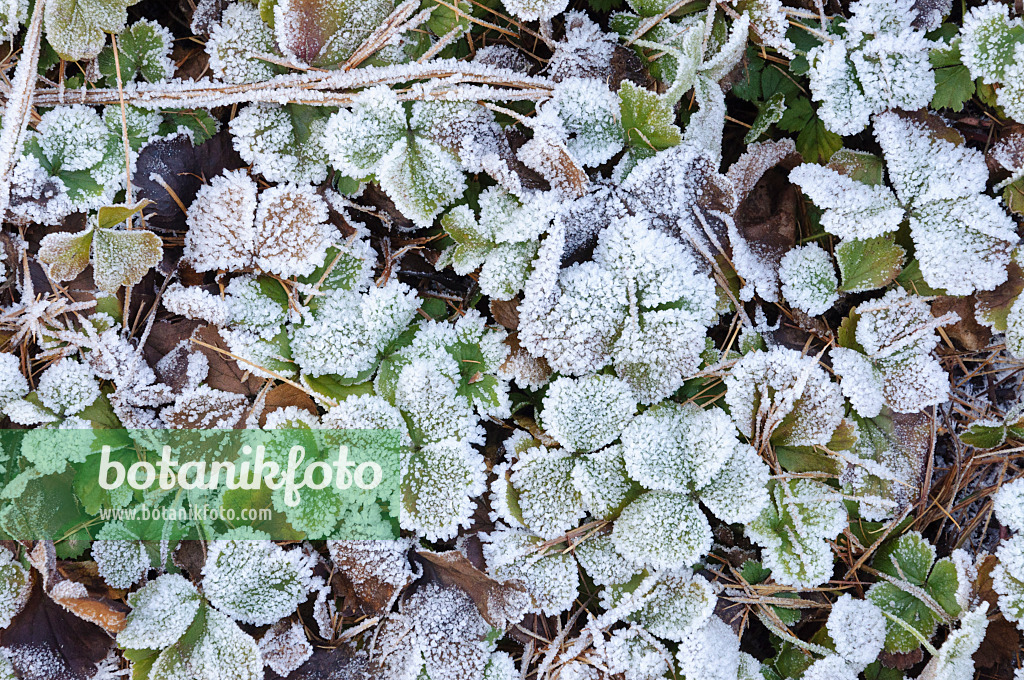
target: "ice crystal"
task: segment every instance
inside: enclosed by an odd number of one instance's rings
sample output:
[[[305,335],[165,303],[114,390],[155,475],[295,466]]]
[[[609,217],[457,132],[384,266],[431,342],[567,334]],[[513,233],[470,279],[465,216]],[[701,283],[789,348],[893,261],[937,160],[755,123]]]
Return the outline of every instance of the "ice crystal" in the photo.
[[[12,37],[18,33],[21,25],[24,24],[28,14],[28,0],[9,0],[0,10],[0,34],[8,37]]]
[[[604,647],[604,654],[611,672],[623,674],[624,680],[656,680],[663,677],[669,669],[671,656],[668,650],[655,639],[649,636],[644,636],[638,628],[633,626],[614,631]]]
[[[833,566],[832,550],[827,541],[834,539],[847,525],[847,512],[838,495],[829,487],[819,482],[808,479],[797,479],[783,482],[774,480],[770,485],[772,502],[748,528],[749,536],[762,547],[762,562],[771,570],[776,582],[796,587],[813,587],[825,582],[831,577]]]
[[[509,11],[523,21],[548,20],[563,12],[568,4],[567,0],[509,0],[505,4]]]
[[[811,90],[815,101],[821,102],[817,113],[830,131],[843,135],[855,134],[866,127],[872,114],[888,109],[916,110],[929,104],[935,91],[935,82],[928,58],[931,44],[922,31],[912,26],[916,16],[913,0],[860,0],[851,5],[852,18],[843,25],[843,35],[830,36],[829,41],[809,52]]]
[[[1024,88],[1021,64],[1024,59],[1024,23],[1018,18],[1009,18],[1009,8],[998,3],[989,3],[975,8],[965,15],[961,32],[960,46],[963,64],[969,68],[972,78],[979,78],[986,84],[1002,84],[997,93],[997,103],[1012,117],[1019,121],[1024,120]]]
[[[620,105],[619,98],[604,83],[595,79],[569,78],[561,81],[556,87],[552,98],[538,109],[537,124],[551,126],[563,140],[569,152],[577,162],[584,166],[599,166],[613,157],[622,147],[623,143],[621,127],[618,122]]]
[[[939,341],[935,329],[958,318],[953,314],[935,319],[925,301],[900,289],[894,289],[875,302],[859,306],[854,336],[859,348],[836,347],[832,349],[833,369],[840,378],[843,393],[862,417],[876,417],[884,404],[900,413],[914,413],[925,407],[945,400],[949,389],[947,377],[939,362],[930,354]]]
[[[634,484],[627,473],[621,445],[613,445],[578,458],[572,470],[572,484],[580,495],[584,508],[596,517],[609,518],[617,514],[626,501]]]
[[[867,239],[897,230],[905,214],[890,190],[881,185],[871,185],[860,182],[833,168],[809,164],[805,164],[791,170],[790,177],[816,205],[824,210],[821,219],[822,228],[843,239]]]
[[[1014,531],[1024,534],[1024,479],[1018,479],[1003,485],[993,499],[994,509],[1000,522]]]
[[[227,616],[204,605],[200,609],[193,624],[194,635],[185,635],[179,644],[165,650],[157,657],[150,670],[149,680],[218,680],[229,676],[233,680],[260,680],[263,676],[263,663],[255,640],[243,631]]]
[[[787,253],[781,260],[779,274],[782,285],[782,293],[788,303],[809,315],[816,316],[829,310],[838,298],[838,282],[832,260],[828,253],[815,243],[795,248]]]
[[[618,553],[615,549],[610,535],[606,534],[588,539],[576,546],[574,552],[580,565],[591,579],[598,585],[603,586],[622,585],[630,582],[637,571],[636,567]]]
[[[312,561],[301,549],[285,550],[269,541],[217,540],[210,543],[206,562],[203,568],[203,590],[211,604],[237,620],[257,625],[271,624],[292,612],[298,604],[305,600],[310,589]]]
[[[251,164],[254,172],[262,174],[268,181],[319,184],[327,177],[327,157],[323,140],[328,120],[310,107],[256,103],[241,109],[229,124],[235,148],[246,162]]]
[[[28,382],[21,371],[21,361],[17,355],[4,351],[0,356],[0,407],[4,406],[12,401],[20,399],[29,393],[30,389]]]
[[[213,27],[206,44],[210,67],[216,77],[228,83],[256,83],[271,78],[276,71],[270,62],[261,59],[259,55],[272,55],[274,51],[274,38],[272,30],[263,21],[257,8],[247,2],[233,2],[224,10],[220,22]]]
[[[548,63],[548,70],[552,79],[557,82],[570,78],[594,78],[604,81],[611,73],[611,62],[616,42],[614,34],[604,33],[599,26],[583,13],[576,11],[565,12],[565,34],[563,40],[555,44],[553,53]]]
[[[839,388],[828,376],[813,357],[804,356],[795,350],[780,348],[767,352],[756,351],[746,355],[735,365],[726,379],[726,401],[733,419],[741,433],[752,440],[769,439],[779,444],[805,446],[828,443],[843,416],[843,403]]]
[[[558,449],[550,450],[542,446],[525,451],[511,467],[510,482],[516,494],[516,503],[519,513],[516,519],[536,534],[547,539],[556,538],[575,525],[584,515],[581,494],[570,481],[575,461],[571,453]]]
[[[919,680],[970,680],[975,677],[975,669],[974,656],[980,647],[989,624],[987,617],[988,603],[982,603],[979,607],[962,615],[959,628],[952,632],[919,676]]]
[[[1002,542],[996,552],[996,556],[999,561],[993,571],[993,587],[999,596],[999,608],[1006,619],[1017,623],[1018,628],[1024,630],[1024,533],[1017,533],[1016,535]]]
[[[355,178],[373,174],[401,212],[421,227],[428,227],[445,206],[462,196],[466,188],[465,178],[454,156],[431,138],[431,106],[442,106],[423,102],[414,102],[409,119],[404,108],[390,88],[380,86],[366,91],[350,112],[344,109],[330,117],[324,143],[332,164],[342,172]]]

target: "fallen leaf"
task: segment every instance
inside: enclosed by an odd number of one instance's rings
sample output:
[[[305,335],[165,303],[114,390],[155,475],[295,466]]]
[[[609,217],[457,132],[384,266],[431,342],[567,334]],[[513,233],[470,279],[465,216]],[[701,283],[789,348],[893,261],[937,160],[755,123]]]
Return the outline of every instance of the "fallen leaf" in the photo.
[[[464,553],[458,550],[443,552],[417,551],[417,555],[426,565],[425,574],[446,586],[459,588],[468,594],[476,605],[482,617],[493,626],[503,629],[521,621],[532,600],[524,585],[520,581],[511,580],[500,582],[490,577],[471,563]]]

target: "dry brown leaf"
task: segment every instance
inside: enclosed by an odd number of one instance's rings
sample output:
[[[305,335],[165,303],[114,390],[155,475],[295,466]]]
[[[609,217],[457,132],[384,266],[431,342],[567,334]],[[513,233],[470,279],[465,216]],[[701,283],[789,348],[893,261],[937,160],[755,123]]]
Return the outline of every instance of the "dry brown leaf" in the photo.
[[[455,550],[437,553],[428,551],[417,551],[417,555],[428,564],[428,574],[445,586],[457,587],[467,593],[476,605],[482,617],[493,626],[503,629],[521,620],[530,602],[530,596],[521,582],[513,580],[501,582],[495,580],[472,564],[463,552]]]

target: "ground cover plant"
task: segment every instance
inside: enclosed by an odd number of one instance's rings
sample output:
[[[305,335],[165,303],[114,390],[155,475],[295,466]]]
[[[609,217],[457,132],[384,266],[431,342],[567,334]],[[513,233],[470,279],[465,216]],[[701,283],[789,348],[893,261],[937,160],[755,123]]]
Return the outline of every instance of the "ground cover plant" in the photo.
[[[242,527],[198,519],[110,519],[143,496],[97,485],[98,450],[26,443],[0,451],[0,679],[47,680],[604,680],[1024,680],[1024,146],[1024,7],[1006,0],[8,0],[0,8],[0,409],[3,429],[34,433],[233,429],[303,436],[311,430],[395,430],[402,443],[399,492],[347,501],[328,490],[285,512],[287,524]],[[41,489],[58,489],[75,519],[54,514]]]

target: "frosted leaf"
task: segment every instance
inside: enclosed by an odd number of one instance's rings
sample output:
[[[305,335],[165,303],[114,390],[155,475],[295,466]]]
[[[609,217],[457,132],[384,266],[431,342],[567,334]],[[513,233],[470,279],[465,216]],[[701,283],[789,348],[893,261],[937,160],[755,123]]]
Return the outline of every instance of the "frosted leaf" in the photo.
[[[832,349],[833,369],[840,378],[843,391],[861,416],[872,417],[878,414],[883,403],[901,413],[912,413],[945,400],[948,393],[948,378],[939,363],[930,353],[939,341],[934,329],[956,320],[956,315],[947,315],[939,319],[933,318],[925,300],[895,288],[873,303],[866,303],[857,308],[858,317],[854,334],[857,343],[866,355],[852,349],[837,347]]]
[[[993,499],[994,510],[1000,522],[1014,531],[1024,533],[1024,479],[1018,479],[1006,484],[1003,484]]]
[[[180,574],[166,574],[156,578],[128,597],[128,602],[132,609],[128,614],[125,628],[117,634],[117,643],[125,649],[162,649],[175,643],[191,625],[199,609],[201,600],[194,586]]]
[[[540,107],[537,119],[556,124],[567,137],[566,146],[570,154],[582,165],[590,167],[599,166],[613,157],[623,147],[622,130],[619,124],[619,98],[602,82],[594,79],[570,78],[561,81],[555,88],[552,98]]]
[[[811,316],[816,316],[829,310],[838,298],[838,282],[831,256],[817,244],[812,243],[789,251],[781,260],[779,272],[782,293],[788,303]]]
[[[858,671],[839,655],[830,655],[816,661],[807,668],[802,677],[805,680],[858,680]]]
[[[161,239],[152,232],[140,229],[132,230],[99,228],[94,231],[92,242],[93,264],[93,278],[99,290],[113,295],[120,287],[137,285],[149,270],[161,261],[163,252]]]
[[[568,0],[505,0],[504,5],[512,14],[523,21],[548,20],[563,12],[568,4]]]
[[[913,0],[861,0],[851,5],[852,18],[843,25],[844,34],[831,36],[828,42],[811,50],[807,56],[810,66],[809,76],[813,100],[821,102],[817,112],[828,129],[840,135],[854,134],[863,130],[872,114],[888,109],[916,110],[929,104],[935,91],[935,80],[929,61],[931,43],[922,31],[912,26],[916,16]]]
[[[751,29],[757,34],[763,45],[773,47],[786,57],[792,58],[792,52],[795,48],[794,44],[785,36],[789,27],[788,18],[781,0],[754,0],[754,2],[746,3],[745,10],[750,16]],[[734,6],[743,4],[741,0],[729,0]]]
[[[830,579],[833,569],[833,554],[827,540],[831,540],[847,526],[848,519],[846,510],[836,492],[826,485],[809,479],[796,479],[785,482],[771,481],[772,503],[746,528],[751,538],[763,547],[762,560],[778,583],[802,588],[818,586]]]
[[[103,158],[103,147],[107,134],[107,129],[99,115],[94,109],[80,105],[57,107],[43,115],[36,127],[39,138],[39,146],[51,164],[65,172],[71,172],[90,169],[99,163]]]
[[[160,417],[169,427],[188,429],[231,429],[239,423],[249,405],[248,399],[242,394],[215,389],[204,384],[175,396],[173,404],[160,410]]]
[[[426,537],[428,541],[446,540],[454,536],[462,526],[469,528],[476,505],[475,498],[484,492],[486,476],[483,458],[464,440],[447,439],[436,443],[429,444],[412,454],[403,471],[400,520],[402,528],[413,531]]]
[[[6,2],[0,10],[0,34],[11,38],[18,33],[21,25],[25,23],[28,13],[28,0],[13,0],[10,2]]]
[[[282,622],[270,629],[260,640],[258,645],[263,662],[273,671],[283,677],[300,667],[313,653],[313,648],[307,639],[303,626],[298,622]]]
[[[257,239],[255,265],[263,270],[273,272],[283,277],[307,275],[323,263],[328,248],[340,235],[335,227],[328,223],[328,211],[326,202],[309,186],[279,185],[267,189],[261,194],[256,216]]]
[[[9,352],[1,352],[0,357],[0,405],[5,405],[14,400],[22,398],[29,393],[30,389],[28,382],[21,371],[21,362],[18,356]]]
[[[737,362],[725,380],[727,389],[726,398],[733,419],[741,433],[752,439],[771,439],[774,443],[801,446],[828,443],[843,416],[843,402],[839,387],[833,383],[815,359],[786,348],[780,348],[765,352],[757,351],[746,355]]]
[[[711,617],[716,605],[714,590],[710,583],[701,576],[691,575],[688,569],[662,573],[647,594],[638,598],[634,590],[635,582],[619,587],[615,586],[607,587],[602,594],[601,602],[603,607],[624,606],[635,610],[628,618],[637,623],[653,635],[678,642],[700,627]]]
[[[832,168],[809,164],[803,164],[792,170],[789,176],[791,181],[799,186],[815,205],[825,210],[821,217],[822,227],[830,233],[845,239],[865,239],[874,237],[897,230],[904,217],[904,212],[889,189],[882,185],[869,185],[858,181]]]
[[[622,673],[625,680],[657,680],[665,676],[670,667],[671,654],[665,647],[649,636],[643,636],[636,627],[615,630],[604,646],[604,655],[611,673]]]
[[[680,568],[694,564],[710,550],[712,543],[711,528],[698,506],[684,494],[664,492],[649,492],[628,504],[613,525],[612,537],[615,547],[622,555],[637,565],[645,565],[655,570]]]
[[[200,272],[220,269],[237,270],[250,265],[256,237],[255,226],[255,215],[257,207],[257,186],[243,169],[225,173],[212,179],[209,184],[200,188],[188,210],[187,223],[189,228],[185,236],[184,254],[191,262],[194,269]]]
[[[621,379],[605,375],[592,375],[582,378],[559,378],[549,386],[540,415],[540,419],[548,433],[562,445],[572,450],[587,451],[599,449],[615,440],[632,418],[636,410],[636,402],[629,387]]]
[[[571,482],[574,463],[574,458],[571,453],[558,449],[550,450],[542,446],[525,451],[512,466],[511,482],[517,493],[517,502],[521,521],[535,534],[547,539],[557,538],[575,525],[585,514],[582,503],[582,496]]]
[[[117,86],[117,64],[120,64],[121,79],[123,84],[131,83],[140,73],[149,83],[157,83],[171,78],[174,74],[174,63],[170,58],[173,40],[172,34],[158,22],[143,19],[136,22],[118,36],[117,43],[119,51],[118,59],[114,60],[113,49],[105,48],[98,58],[99,69],[110,85]]]
[[[1014,536],[1003,541],[995,553],[999,562],[993,570],[993,588],[999,596],[999,608],[1005,618],[1009,621],[1015,622],[1020,630],[1024,630],[1024,534],[1019,533]]]
[[[254,5],[244,2],[233,2],[224,9],[220,22],[211,29],[206,44],[210,68],[216,78],[228,83],[252,83],[264,81],[274,76],[275,70],[272,64],[259,58],[259,54],[271,55],[275,52],[273,32],[261,18],[259,10]]]
[[[849,452],[855,457],[843,456],[847,463],[840,475],[843,492],[857,499],[861,517],[869,521],[881,521],[895,516],[913,501],[927,454],[928,427],[923,418],[916,415],[904,417],[883,415],[871,420],[855,418],[857,440]]]
[[[228,319],[231,324],[247,329],[266,339],[271,339],[279,332],[280,326],[286,319],[287,315],[286,303],[280,293],[279,284],[265,277],[239,276],[231,279],[225,290],[224,302]]]
[[[44,24],[48,42],[62,58],[73,61],[83,61],[96,56],[102,48],[106,40],[106,33],[119,33],[124,30],[127,20],[127,7],[132,4],[130,0],[56,0],[46,5],[44,16]]]
[[[868,600],[855,599],[845,593],[834,602],[826,624],[829,636],[834,644],[836,653],[857,669],[862,669],[874,661],[882,650],[885,639],[885,628],[886,620],[881,610]]]
[[[1006,269],[1012,249],[1017,240],[1012,221],[998,201],[988,196],[973,195],[962,199],[930,202],[911,214],[910,221],[911,235],[915,243],[915,252],[923,274],[930,286],[946,290],[950,294],[964,295],[974,290],[993,290],[1007,279]]]
[[[627,499],[633,484],[627,473],[620,445],[613,445],[578,458],[572,471],[572,484],[580,495],[584,508],[594,516],[607,519],[617,514]]]
[[[704,625],[681,640],[676,656],[680,670],[688,679],[699,680],[746,680],[749,661],[744,659],[747,655],[739,651],[739,639],[731,627],[716,616],[711,616]],[[759,676],[755,665],[755,677]]]
[[[184,287],[177,281],[167,287],[161,300],[164,307],[173,314],[177,314],[193,320],[202,320],[215,325],[222,326],[228,323],[228,304],[224,299],[197,286]]]
[[[322,426],[327,429],[390,429],[399,431],[402,435],[403,441],[407,441],[408,437],[406,424],[399,410],[380,397],[373,395],[350,395],[342,402],[328,410],[321,418]]]
[[[713,480],[700,491],[700,500],[718,518],[728,523],[748,523],[754,520],[770,502],[767,487],[769,476],[769,468],[751,446],[739,444],[735,449],[732,456],[718,472]]]
[[[383,24],[397,3],[387,0],[284,0],[274,5],[272,22],[276,33],[277,42],[287,56],[315,67],[335,68],[347,59],[373,31]]]
[[[516,680],[520,678],[520,675],[511,656],[504,652],[499,651],[491,654],[489,658],[483,674],[482,680]]]
[[[119,522],[108,522],[97,534],[91,546],[92,558],[96,561],[99,574],[112,588],[123,589],[129,588],[143,578],[150,568],[150,558],[139,538]]]
[[[692,403],[682,405],[666,402],[648,410],[633,420],[622,433],[622,442],[625,465],[631,477],[650,489],[687,493],[704,488],[732,456],[738,444],[735,428],[726,413],[717,407],[704,410]]]
[[[37,393],[43,406],[61,415],[70,415],[78,413],[93,403],[100,395],[99,384],[88,367],[72,359],[65,358],[47,368],[40,377],[37,386]]]
[[[989,3],[974,8],[964,16],[961,32],[960,50],[963,64],[971,71],[971,78],[981,78],[984,83],[989,84],[1009,81],[1008,74],[1017,60],[1016,51],[1024,33],[1024,23],[1018,18],[1010,19],[1008,7],[999,3]]]
[[[314,107],[289,104],[285,106],[266,103],[255,103],[241,109],[229,124],[234,147],[244,161],[252,166],[253,171],[262,174],[269,182],[290,182],[300,184],[320,184],[327,178],[327,154],[323,142],[328,120]]]
[[[959,628],[951,633],[919,676],[918,680],[972,680],[975,676],[975,667],[974,656],[983,642],[989,623],[987,618],[988,602],[983,602],[979,607],[961,615]]]
[[[615,550],[610,534],[604,534],[586,540],[576,545],[574,552],[580,565],[591,579],[598,585],[604,586],[625,584],[630,582],[636,574],[637,568]]]
[[[10,206],[11,218],[48,225],[57,224],[73,210],[65,185],[59,178],[51,177],[43,167],[36,156],[30,154],[21,156],[10,176],[11,189]]]
[[[260,680],[263,676],[263,663],[256,642],[224,614],[203,605],[195,617],[192,629],[182,639],[183,643],[168,648],[158,656],[150,671],[149,680]]]
[[[518,579],[524,583],[533,600],[534,612],[541,612],[546,616],[554,616],[570,609],[577,597],[580,582],[578,568],[571,556],[558,550],[549,550],[543,553],[536,552],[536,546],[541,540],[531,537],[528,533],[502,528],[492,533],[481,537],[483,541],[483,553],[490,575],[498,580]]]
[[[298,605],[306,599],[311,587],[313,560],[300,549],[285,550],[269,541],[235,540],[215,540],[209,544],[206,562],[202,570],[204,594],[213,606],[237,620],[255,625],[271,624],[293,612]]]
[[[309,321],[293,329],[291,347],[296,361],[307,375],[337,374],[347,378],[355,378],[374,365],[381,351],[404,330],[412,320],[420,301],[413,290],[393,278],[381,288],[373,287],[365,294],[342,290],[331,291],[322,298]]]
[[[412,142],[400,139],[382,160],[376,172],[381,185],[400,211],[420,227],[430,226],[434,217],[442,211],[445,206],[462,196],[467,186],[461,170],[449,153],[429,140],[416,140]]]
[[[374,172],[377,165],[394,144],[406,133],[406,112],[393,91],[386,87],[380,86],[363,91],[350,111],[343,109],[331,117],[325,135],[325,147],[334,166],[348,176],[361,177]]]
[[[0,630],[7,628],[11,623],[14,617],[20,612],[27,602],[31,593],[33,582],[30,572],[14,559],[14,555],[7,549],[3,547],[0,551]]]
[[[611,73],[611,63],[617,38],[612,34],[604,33],[599,25],[594,22],[583,12],[569,11],[564,14],[564,40],[555,44],[553,53],[548,63],[548,71],[552,80],[558,82],[570,78],[594,78],[604,81]]]

